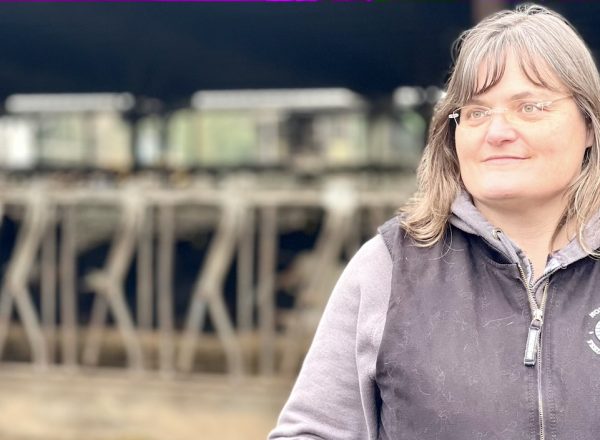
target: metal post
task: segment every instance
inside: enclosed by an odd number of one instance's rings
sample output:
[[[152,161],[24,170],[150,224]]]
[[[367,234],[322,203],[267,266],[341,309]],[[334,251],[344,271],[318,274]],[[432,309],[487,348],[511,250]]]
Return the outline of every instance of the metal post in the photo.
[[[216,233],[211,244],[205,263],[197,279],[186,321],[186,326],[182,338],[178,361],[179,368],[184,371],[191,371],[193,364],[197,334],[202,328],[207,309],[216,328],[217,334],[223,345],[227,359],[229,372],[234,378],[243,375],[243,361],[241,348],[225,306],[222,289],[224,280],[234,255],[235,247],[237,242],[242,210],[238,204],[228,203],[223,209]]]
[[[137,320],[140,330],[151,331],[153,320],[153,285],[152,281],[153,237],[153,209],[147,206],[143,211],[143,217],[140,219],[141,223],[138,245],[137,266]]]
[[[254,207],[246,207],[240,227],[240,232],[239,247],[237,265],[237,320],[238,328],[241,333],[249,333],[253,326],[254,299],[253,282],[254,258],[254,240],[255,230]]]
[[[158,248],[159,252],[157,258],[158,314],[160,337],[160,358],[159,360],[160,370],[165,373],[170,374],[174,371],[174,358],[175,354],[173,312],[173,291],[172,287],[174,260],[175,234],[175,208],[170,204],[164,204],[158,207],[159,213],[159,239]]]
[[[78,341],[77,324],[76,275],[76,214],[74,206],[69,205],[64,207],[62,211],[61,234],[61,243],[59,253],[59,269],[61,320],[62,353],[62,357],[64,365],[73,369],[77,364],[77,345]]]
[[[49,208],[47,225],[45,235],[43,239],[41,253],[41,296],[42,324],[46,338],[48,348],[49,362],[54,360],[56,339],[55,335],[56,323],[56,273],[57,263],[56,234],[54,208]]]
[[[276,206],[268,206],[261,209],[260,239],[259,262],[258,298],[260,349],[260,372],[264,375],[272,375],[275,369],[275,280],[278,230],[277,223],[277,216],[278,212]]]

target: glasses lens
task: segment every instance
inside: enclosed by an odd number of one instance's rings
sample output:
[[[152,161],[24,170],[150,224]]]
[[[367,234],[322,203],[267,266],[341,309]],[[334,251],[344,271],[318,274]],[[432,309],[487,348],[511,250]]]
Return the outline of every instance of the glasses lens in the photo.
[[[474,105],[469,105],[461,108],[460,113],[460,117],[462,122],[467,125],[471,126],[475,126],[479,125],[487,120],[490,114],[490,108]]]

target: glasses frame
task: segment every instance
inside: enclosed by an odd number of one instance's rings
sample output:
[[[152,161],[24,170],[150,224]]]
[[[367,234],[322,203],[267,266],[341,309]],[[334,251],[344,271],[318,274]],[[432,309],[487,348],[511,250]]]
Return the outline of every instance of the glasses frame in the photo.
[[[532,100],[529,103],[534,105],[543,111],[545,108],[549,107],[556,102],[562,100],[574,97],[571,95],[567,95],[558,97],[551,100],[537,101]],[[497,114],[505,113],[511,111],[511,110],[505,107],[489,107],[481,105],[482,106],[476,106],[482,109],[486,109],[485,114],[484,121],[486,122],[490,120],[492,115]],[[453,119],[457,127],[461,125],[458,121],[460,117],[460,111],[466,107],[471,105],[467,105],[458,108],[448,115],[448,119]],[[523,101],[528,102],[524,99]],[[520,100],[514,100],[517,101],[522,101]]]

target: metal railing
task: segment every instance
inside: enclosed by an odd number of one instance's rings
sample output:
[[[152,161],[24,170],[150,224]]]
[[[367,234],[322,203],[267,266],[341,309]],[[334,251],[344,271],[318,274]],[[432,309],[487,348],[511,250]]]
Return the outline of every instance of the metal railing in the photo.
[[[24,329],[31,352],[31,363],[40,369],[54,363],[73,368],[99,365],[103,333],[109,325],[118,331],[127,359],[128,368],[137,371],[152,368],[141,337],[150,331],[158,336],[157,369],[167,374],[192,372],[198,340],[209,317],[226,360],[226,371],[236,378],[251,371],[243,355],[241,335],[255,333],[259,341],[258,369],[261,374],[294,373],[303,354],[302,336],[313,334],[316,320],[310,317],[321,313],[329,294],[331,274],[336,271],[343,250],[355,250],[365,233],[360,216],[371,218],[367,235],[413,192],[413,176],[400,176],[384,188],[356,183],[356,179],[342,178],[312,188],[294,187],[266,188],[247,179],[233,179],[225,185],[193,185],[179,189],[133,179],[117,187],[99,189],[44,180],[27,185],[6,183],[0,186],[0,201],[19,225],[16,239],[3,273],[0,295],[0,355],[6,342],[8,327],[18,321]],[[301,212],[321,211],[323,220],[307,269],[300,279],[295,305],[278,332],[275,296],[278,273],[277,265],[279,229],[290,212]],[[184,231],[203,230],[212,232],[180,329],[175,326],[173,269],[176,262],[175,244]],[[101,268],[79,277],[77,267],[79,248],[94,235],[95,223],[102,224],[104,239],[110,241],[108,253]],[[225,281],[236,260],[236,316],[230,314],[225,293]],[[89,321],[81,324],[78,297],[85,289],[94,294]],[[126,290],[126,279],[134,260],[137,284],[135,299]],[[85,215],[91,211],[111,214],[116,220],[112,228],[96,216]],[[40,290],[35,295],[31,288],[31,277],[39,264]],[[182,210],[193,208],[208,215],[182,219]],[[276,349],[278,337],[286,340],[278,366]]]

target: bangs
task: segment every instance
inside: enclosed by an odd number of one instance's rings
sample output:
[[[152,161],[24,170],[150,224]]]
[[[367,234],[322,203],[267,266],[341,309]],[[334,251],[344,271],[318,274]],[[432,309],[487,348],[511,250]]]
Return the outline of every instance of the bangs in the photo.
[[[552,91],[557,91],[561,89],[556,73],[544,59],[543,53],[531,42],[526,42],[517,34],[506,31],[502,34],[487,39],[486,43],[468,48],[469,56],[463,58],[462,74],[457,85],[457,97],[461,105],[469,101],[474,97],[485,93],[500,82],[505,72],[508,55],[513,53],[518,61],[520,69],[529,81],[536,86],[545,88]]]
[[[525,55],[518,59],[521,70],[531,83],[539,87],[545,88],[551,91],[557,92],[561,90],[561,86],[555,79],[554,83],[548,80],[558,77],[548,63],[544,61],[540,54],[533,55],[527,51]]]
[[[469,99],[473,97],[484,93],[501,81],[505,71],[507,54],[505,53],[498,57],[494,56],[489,56],[480,63],[478,68],[485,70],[485,76],[483,77],[483,81],[480,81],[479,69],[474,71],[474,77],[471,82],[471,86],[469,92]]]

